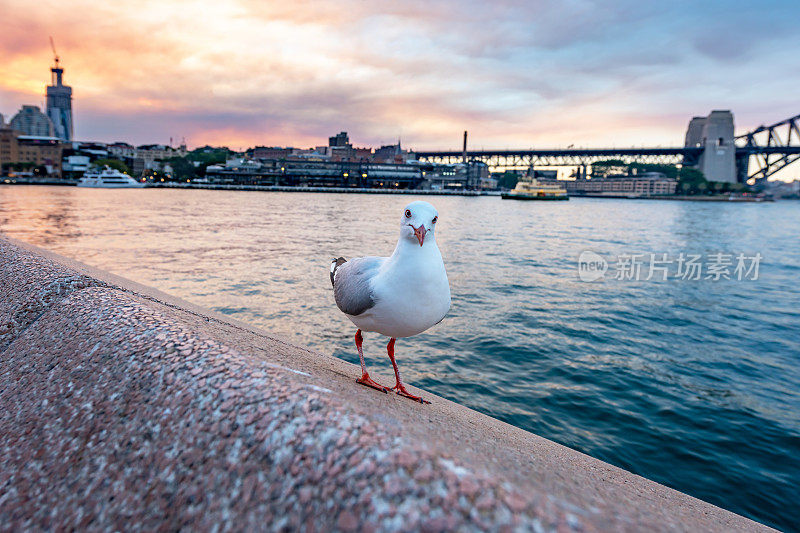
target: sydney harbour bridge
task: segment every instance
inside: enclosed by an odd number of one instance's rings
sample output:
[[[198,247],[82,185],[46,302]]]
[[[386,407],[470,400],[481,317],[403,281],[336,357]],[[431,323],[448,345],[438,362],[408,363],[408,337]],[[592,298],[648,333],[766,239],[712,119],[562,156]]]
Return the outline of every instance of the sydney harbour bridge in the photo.
[[[800,114],[768,126],[761,126],[752,131],[736,136],[733,130],[733,115],[728,111],[714,111],[707,117],[696,117],[690,122],[683,147],[663,148],[577,148],[555,149],[499,150],[467,150],[466,131],[462,151],[416,151],[417,159],[437,163],[451,163],[479,161],[494,169],[512,169],[523,170],[532,167],[568,166],[584,168],[603,160],[620,160],[627,164],[640,163],[681,165],[699,168],[710,181],[761,183],[774,174],[800,158]]]

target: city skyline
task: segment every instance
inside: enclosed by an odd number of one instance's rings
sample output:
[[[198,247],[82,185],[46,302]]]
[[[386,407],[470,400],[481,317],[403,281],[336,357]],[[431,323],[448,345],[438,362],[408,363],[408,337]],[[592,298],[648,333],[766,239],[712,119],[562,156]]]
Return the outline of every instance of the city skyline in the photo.
[[[790,59],[800,48],[800,38],[790,30],[798,8],[787,2],[770,2],[768,8],[738,2],[644,6],[625,1],[606,6],[571,1],[552,8],[546,4],[412,3],[403,4],[343,2],[282,5],[241,2],[222,4],[195,2],[96,5],[82,2],[26,4],[15,0],[3,0],[4,31],[0,33],[0,59],[6,68],[0,83],[0,110],[8,119],[24,104],[42,105],[52,59],[47,35],[53,35],[65,70],[65,82],[74,89],[75,135],[77,139],[142,143],[187,139],[191,147],[211,144],[242,148],[257,145],[315,146],[340,129],[349,131],[356,145],[380,146],[403,138],[403,145],[415,148],[459,148],[461,131],[469,130],[471,147],[680,145],[690,117],[718,109],[731,109],[736,115],[738,133],[798,113],[795,88],[800,80],[800,71]]]

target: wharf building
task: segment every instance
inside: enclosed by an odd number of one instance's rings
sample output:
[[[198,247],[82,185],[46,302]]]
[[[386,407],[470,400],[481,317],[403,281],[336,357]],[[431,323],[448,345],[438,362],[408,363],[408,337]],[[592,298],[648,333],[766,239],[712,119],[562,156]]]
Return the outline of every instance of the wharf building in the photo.
[[[423,180],[422,171],[419,165],[410,163],[393,165],[356,161],[333,161],[329,159],[296,157],[289,159],[269,159],[251,160],[240,158],[229,159],[224,165],[212,165],[207,167],[206,174],[208,181],[213,183],[245,185],[304,186],[362,188],[418,188]]]
[[[39,136],[23,135],[18,131],[13,129],[8,125],[0,125],[0,175],[9,176],[33,174],[36,167],[44,167],[44,174],[55,176],[61,176],[61,168],[63,148],[62,144],[57,138],[46,136]]]
[[[233,158],[222,164],[208,166],[206,170],[206,180],[211,183],[243,185],[361,188],[424,189],[446,190],[451,189],[479,189],[497,183],[489,177],[488,166],[481,162],[476,162],[443,165],[417,161],[413,153],[403,149],[400,143],[382,146],[376,150],[354,147],[350,141],[347,132],[343,131],[328,138],[328,145],[307,149],[275,147],[256,147],[246,152],[247,158]]]
[[[479,189],[487,183],[489,173],[487,165],[480,163],[438,165],[411,160],[401,163],[386,163],[374,161],[336,161],[329,158],[296,156],[284,159],[248,159],[240,158],[230,159],[224,164],[207,166],[206,179],[211,183],[239,185],[292,186],[321,187],[374,188],[437,190]]]
[[[259,146],[248,151],[248,155],[253,159],[259,160],[262,159],[281,159],[289,157],[295,153],[295,149],[290,147],[271,147]]]
[[[678,183],[676,179],[669,178],[661,172],[645,172],[640,174],[626,175],[609,175],[605,177],[583,178],[572,180],[557,180],[553,177],[538,180],[544,183],[557,185],[565,188],[570,195],[577,196],[602,196],[649,197],[669,195],[675,194]]]

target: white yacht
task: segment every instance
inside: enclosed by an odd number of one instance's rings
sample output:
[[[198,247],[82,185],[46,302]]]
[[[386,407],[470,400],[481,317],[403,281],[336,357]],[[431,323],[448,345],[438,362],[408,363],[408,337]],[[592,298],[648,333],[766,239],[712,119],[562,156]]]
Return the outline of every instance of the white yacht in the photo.
[[[78,182],[76,186],[83,187],[106,188],[143,188],[145,184],[135,180],[127,174],[111,168],[107,166],[102,169],[93,168],[88,170]]]

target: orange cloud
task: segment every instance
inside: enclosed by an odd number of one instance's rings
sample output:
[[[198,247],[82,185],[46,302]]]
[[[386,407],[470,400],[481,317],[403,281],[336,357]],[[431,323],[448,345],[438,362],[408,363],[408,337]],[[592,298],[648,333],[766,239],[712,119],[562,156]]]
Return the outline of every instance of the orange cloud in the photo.
[[[768,85],[731,94],[728,67],[707,64],[691,73],[692,83],[703,90],[688,89],[684,40],[659,42],[659,18],[637,4],[604,7],[563,5],[556,8],[546,2],[485,4],[453,1],[300,2],[122,1],[116,2],[3,0],[3,30],[0,34],[0,112],[8,116],[24,103],[41,103],[52,59],[47,36],[53,35],[64,65],[66,82],[73,86],[76,134],[83,139],[159,142],[186,136],[192,145],[225,144],[236,146],[267,144],[306,146],[324,143],[327,136],[345,128],[357,144],[377,144],[403,138],[404,144],[419,148],[456,147],[465,128],[474,146],[497,147],[680,144],[688,118],[716,107],[745,108],[745,103],[771,92],[772,117],[751,120],[771,121],[793,112],[793,92],[778,99]],[[626,41],[635,38],[639,27],[646,40]]]

